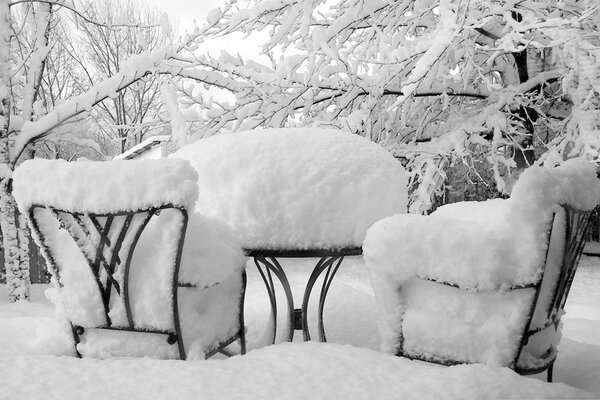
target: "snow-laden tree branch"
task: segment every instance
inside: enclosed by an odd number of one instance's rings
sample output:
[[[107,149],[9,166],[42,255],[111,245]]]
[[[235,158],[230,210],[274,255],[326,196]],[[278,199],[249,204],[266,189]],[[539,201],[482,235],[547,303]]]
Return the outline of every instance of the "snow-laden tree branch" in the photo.
[[[85,93],[74,97],[55,108],[47,114],[35,121],[26,121],[23,125],[20,132],[16,137],[14,144],[11,162],[15,162],[29,143],[45,134],[62,123],[83,112],[88,111],[97,104],[109,97],[116,97],[117,93],[156,69],[160,63],[169,58],[169,50],[161,49],[151,54],[146,54],[132,57],[123,67],[120,71],[113,76],[95,85]]]
[[[600,88],[600,21],[598,4],[593,1],[524,1],[412,0],[399,2],[352,0],[282,0],[274,1],[241,0],[230,1],[210,14],[208,34],[218,36],[264,32],[263,58],[271,61],[267,64],[222,54],[215,58],[196,56],[196,62],[205,70],[220,71],[233,82],[234,103],[215,101],[192,90],[180,88],[201,111],[202,119],[197,126],[198,138],[224,131],[257,127],[320,124],[333,125],[368,137],[384,145],[405,161],[412,175],[414,210],[425,211],[444,189],[444,169],[456,162],[471,164],[475,157],[487,164],[495,179],[498,190],[507,190],[510,170],[533,162],[553,164],[577,155],[597,160],[600,147],[600,116],[598,111]]]
[[[201,41],[202,30],[198,29],[179,44],[167,43],[150,51],[144,50],[141,36],[129,41],[136,49],[128,54],[134,54],[125,61],[110,44],[103,50],[115,55],[104,76],[88,70],[84,72],[91,85],[79,81],[72,76],[63,81],[67,73],[59,67],[65,66],[65,56],[71,64],[82,67],[87,64],[79,59],[75,49],[57,41],[57,33],[61,27],[58,13],[71,12],[76,14],[78,23],[101,26],[116,36],[119,27],[138,28],[143,25],[96,18],[90,8],[80,10],[81,3],[56,0],[0,0],[0,228],[2,232],[7,282],[10,300],[27,299],[29,295],[28,231],[24,217],[18,213],[12,194],[12,170],[23,160],[33,155],[34,145],[53,139],[55,144],[68,137],[80,145],[88,140],[82,131],[77,138],[64,128],[77,117],[86,114],[107,99],[120,98],[116,112],[127,116],[128,108],[123,92],[134,85],[146,85],[151,78],[164,75],[183,77],[211,85],[233,88],[231,84],[223,79],[223,73],[212,71],[203,72],[193,68],[198,64],[183,63],[174,57],[193,48]],[[142,110],[139,118],[123,118],[117,121],[123,124],[142,122],[148,110]],[[149,104],[142,93],[138,91],[139,97],[135,99],[139,104]],[[50,153],[58,149],[46,146]],[[65,91],[64,82],[72,87]],[[58,46],[62,52],[60,56],[55,50]],[[146,28],[157,25],[143,24]],[[58,137],[60,131],[67,133]]]

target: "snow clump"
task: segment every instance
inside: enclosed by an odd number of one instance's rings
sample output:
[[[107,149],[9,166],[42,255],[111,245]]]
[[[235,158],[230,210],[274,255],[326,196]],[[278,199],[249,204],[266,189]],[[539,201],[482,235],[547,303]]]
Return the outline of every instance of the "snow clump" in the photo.
[[[171,157],[188,159],[198,173],[199,197],[195,209],[202,214],[219,219],[230,225],[241,238],[244,247],[258,249],[302,249],[360,247],[368,227],[382,218],[407,211],[407,176],[399,161],[378,145],[362,137],[331,129],[307,128],[258,130],[223,134],[195,142],[174,153]]]
[[[169,204],[191,209],[197,197],[197,176],[185,161],[172,159],[164,160],[115,160],[108,162],[93,162],[89,161],[69,162],[62,160],[52,160],[37,159],[26,161],[14,171],[14,194],[21,210],[25,215],[30,205],[51,206],[55,208],[77,212],[107,213],[141,209]]]

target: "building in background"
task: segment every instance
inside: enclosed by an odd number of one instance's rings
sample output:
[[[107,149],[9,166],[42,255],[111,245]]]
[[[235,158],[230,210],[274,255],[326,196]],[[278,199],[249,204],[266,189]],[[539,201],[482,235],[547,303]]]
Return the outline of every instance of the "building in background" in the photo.
[[[176,149],[176,145],[174,141],[172,141],[170,135],[158,135],[150,137],[126,151],[114,157],[114,159],[132,160],[153,159],[157,159],[164,158]]]

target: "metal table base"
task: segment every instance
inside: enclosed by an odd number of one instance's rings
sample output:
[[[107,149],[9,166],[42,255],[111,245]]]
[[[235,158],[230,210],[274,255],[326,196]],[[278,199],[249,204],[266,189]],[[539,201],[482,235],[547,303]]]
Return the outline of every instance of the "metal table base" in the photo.
[[[292,342],[295,330],[302,330],[304,341],[311,340],[308,323],[308,305],[312,290],[318,278],[325,272],[319,296],[317,325],[319,341],[325,342],[326,338],[323,320],[323,313],[326,297],[334,277],[346,256],[357,256],[362,255],[362,248],[345,248],[341,249],[278,250],[262,249],[246,249],[246,254],[254,259],[255,264],[264,282],[269,298],[271,310],[271,318],[273,329],[271,333],[270,343],[275,344],[277,329],[277,301],[273,276],[279,281],[285,294],[287,306],[287,318],[286,322],[287,332],[287,340]],[[304,291],[301,308],[295,310],[293,296],[287,276],[284,269],[278,260],[282,258],[319,258],[309,278]]]

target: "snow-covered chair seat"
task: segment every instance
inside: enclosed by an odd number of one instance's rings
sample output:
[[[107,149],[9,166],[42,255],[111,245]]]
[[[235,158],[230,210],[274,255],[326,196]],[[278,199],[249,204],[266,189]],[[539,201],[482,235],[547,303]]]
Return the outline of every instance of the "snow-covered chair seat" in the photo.
[[[89,162],[67,162],[59,160],[33,160],[23,163],[14,173],[14,194],[20,209],[27,216],[35,238],[47,261],[55,289],[53,300],[60,314],[70,323],[77,355],[104,358],[116,356],[146,356],[156,358],[207,358],[239,339],[241,352],[245,352],[243,317],[243,302],[245,287],[245,257],[239,242],[230,229],[221,222],[207,218],[193,212],[197,194],[197,174],[185,160],[164,160]]]
[[[380,329],[384,350],[402,356],[449,365],[459,363],[481,363],[510,367],[523,374],[539,373],[547,369],[550,381],[560,334],[560,320],[568,293],[583,247],[583,236],[588,225],[590,213],[600,201],[600,184],[593,164],[580,160],[571,160],[556,168],[531,167],[522,173],[509,199],[457,203],[441,207],[429,216],[399,215],[379,221],[368,230],[363,248],[381,315]]]

